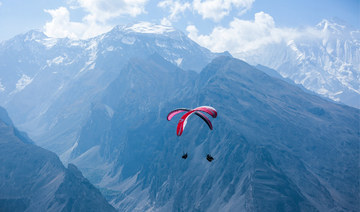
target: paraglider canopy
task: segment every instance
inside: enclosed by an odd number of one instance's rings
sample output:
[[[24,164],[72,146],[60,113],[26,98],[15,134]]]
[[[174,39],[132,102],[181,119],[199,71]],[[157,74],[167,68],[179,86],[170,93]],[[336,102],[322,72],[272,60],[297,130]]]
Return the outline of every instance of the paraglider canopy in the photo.
[[[188,118],[193,114],[195,114],[199,117],[207,124],[211,131],[213,128],[212,124],[209,118],[203,113],[206,113],[215,118],[217,117],[217,112],[213,107],[209,106],[201,106],[194,109],[180,108],[178,108],[170,112],[167,116],[167,120],[169,121],[176,115],[183,112],[186,112],[180,119],[177,126],[177,136],[181,136],[184,130],[187,123]],[[210,162],[215,159],[209,154],[207,154],[206,159]],[[189,156],[186,152],[185,154],[183,154],[182,158],[185,159]]]
[[[187,123],[188,118],[193,114],[195,114],[199,117],[207,124],[211,131],[213,127],[211,122],[207,116],[203,113],[201,112],[204,112],[215,118],[217,117],[217,112],[213,107],[209,106],[201,106],[194,109],[180,108],[176,109],[172,111],[168,114],[167,119],[169,121],[176,115],[182,112],[186,112],[180,119],[177,126],[177,136],[181,136],[184,130]]]

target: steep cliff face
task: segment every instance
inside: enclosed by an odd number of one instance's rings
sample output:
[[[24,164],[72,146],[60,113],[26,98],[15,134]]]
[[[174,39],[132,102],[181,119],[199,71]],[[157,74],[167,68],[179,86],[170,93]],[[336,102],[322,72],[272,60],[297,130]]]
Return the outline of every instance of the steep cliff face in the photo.
[[[0,170],[0,210],[3,211],[114,211],[113,207],[107,203],[105,199],[97,189],[86,179],[82,175],[73,164],[69,164],[67,170],[62,164],[59,159],[55,154],[34,145],[23,138],[9,121],[2,121],[7,115],[1,114],[0,121],[0,161],[1,165]]]
[[[359,157],[359,110],[329,102],[315,95],[310,94],[295,86],[269,76],[242,61],[227,57],[221,57],[213,61],[199,74],[184,72],[170,67],[164,68],[166,63],[151,59],[131,61],[122,71],[122,75],[107,88],[102,99],[93,107],[92,114],[83,128],[79,141],[72,154],[73,162],[84,168],[84,172],[94,183],[103,188],[104,193],[116,208],[128,211],[141,210],[167,211],[172,210],[195,211],[218,211],[224,209],[232,211],[262,211],[266,210],[279,211],[326,211],[357,210],[359,206],[357,157]],[[218,117],[213,120],[214,130],[210,131],[200,118],[191,117],[182,136],[176,137],[176,118],[169,123],[166,119],[167,113],[177,107],[195,107],[199,105],[211,105],[218,110]],[[205,158],[206,153],[211,153],[215,159],[211,164]],[[183,152],[188,152],[190,157],[186,160],[180,159]]]

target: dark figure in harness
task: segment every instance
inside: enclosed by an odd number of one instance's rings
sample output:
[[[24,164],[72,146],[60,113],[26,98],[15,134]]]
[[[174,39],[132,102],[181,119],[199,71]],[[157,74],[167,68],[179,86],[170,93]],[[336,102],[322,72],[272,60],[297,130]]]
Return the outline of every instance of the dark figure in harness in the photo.
[[[183,154],[182,157],[183,159],[187,159],[188,155],[187,153]]]
[[[211,161],[215,159],[209,154],[207,154],[206,158],[209,162],[213,162]]]

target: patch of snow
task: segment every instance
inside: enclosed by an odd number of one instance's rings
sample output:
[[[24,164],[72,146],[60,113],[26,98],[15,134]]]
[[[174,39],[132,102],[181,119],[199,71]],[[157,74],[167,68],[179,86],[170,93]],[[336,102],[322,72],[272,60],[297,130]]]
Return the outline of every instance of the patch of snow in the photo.
[[[135,37],[125,36],[127,37],[123,37],[121,41],[123,43],[129,45],[133,45],[135,43],[136,39]]]
[[[110,47],[106,48],[107,51],[114,51],[115,48],[112,46],[108,46]]]
[[[88,48],[85,49],[90,51],[90,60],[94,60],[96,59],[96,55],[97,51],[98,43],[96,40],[92,40]]]
[[[47,49],[49,49],[56,45],[58,41],[58,39],[56,38],[46,38],[40,41]]]
[[[351,90],[359,94],[360,94],[360,91],[357,90],[351,87],[349,87],[349,90]]]
[[[129,30],[140,33],[145,33],[158,34],[162,34],[168,32],[172,32],[176,30],[174,28],[170,26],[158,25],[147,22],[141,22],[136,24],[135,24],[127,28]]]
[[[91,64],[88,68],[88,70],[91,70],[95,68],[95,64],[97,63],[91,63]]]
[[[188,49],[187,46],[177,44],[173,44],[172,47],[178,49],[182,49],[187,50]]]
[[[16,86],[16,92],[18,92],[22,90],[28,85],[32,82],[33,79],[32,79],[28,76],[24,74],[23,74],[21,78],[17,81]]]
[[[157,39],[155,42],[155,44],[159,47],[163,48],[167,47],[167,45],[158,41]]]
[[[84,67],[80,69],[79,73],[81,73],[87,68],[86,64]],[[78,76],[77,74],[76,76]]]
[[[179,59],[175,60],[175,63],[178,65],[176,66],[180,66],[183,60],[183,58],[177,58]]]
[[[86,62],[84,67],[81,69],[79,73],[83,72],[85,70],[91,70],[95,68],[95,61],[97,57],[98,45],[98,43],[96,39],[92,40],[90,44],[86,49],[88,52],[89,50],[89,58],[87,62]]]
[[[84,47],[84,44],[79,41],[75,40],[71,40],[72,42],[71,41],[70,46],[77,46]]]
[[[65,65],[69,65],[73,64],[76,60],[75,59],[69,62],[65,63]]]
[[[65,84],[66,83],[63,83],[59,86],[58,91],[62,90]]]
[[[321,88],[317,90],[317,94],[318,93],[322,95],[325,95],[329,93],[329,91],[325,88]]]
[[[65,58],[63,56],[59,56],[51,60],[47,60],[47,64],[49,67],[54,64],[58,65],[63,62]]]
[[[295,40],[290,40],[287,44],[290,48],[292,50],[296,53],[297,57],[297,60],[303,60],[305,59],[305,55],[298,49],[294,41]]]

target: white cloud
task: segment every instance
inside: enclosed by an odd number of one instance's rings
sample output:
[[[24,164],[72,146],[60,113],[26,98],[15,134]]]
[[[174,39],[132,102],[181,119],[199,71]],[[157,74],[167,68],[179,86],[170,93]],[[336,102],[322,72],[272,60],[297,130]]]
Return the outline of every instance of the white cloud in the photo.
[[[168,26],[172,26],[172,25],[171,21],[167,18],[166,17],[161,20],[161,25]]]
[[[222,19],[230,13],[234,9],[238,10],[236,15],[241,15],[251,8],[252,5],[255,0],[195,0],[190,3],[189,1],[177,0],[164,0],[159,2],[157,6],[163,9],[167,9],[169,12],[169,16],[165,19],[168,21],[176,21],[179,19],[179,15],[184,13],[185,11],[189,10],[200,15],[204,19],[210,19],[216,22],[220,21]]]
[[[240,13],[243,13],[249,9],[252,5],[254,1],[255,0],[201,0],[194,0],[193,3],[193,9],[200,14],[203,18],[204,19],[211,19],[215,21],[219,21],[224,17],[228,15],[232,9],[234,7],[241,10]]]
[[[99,24],[96,22],[91,22],[87,21],[83,22],[74,22],[70,21],[70,14],[67,8],[62,7],[52,10],[44,10],[52,16],[52,20],[46,23],[44,27],[44,32],[47,36],[51,37],[62,38],[67,37],[73,39],[84,39],[95,36],[99,34],[103,33],[111,29],[111,27],[103,24]]]
[[[70,4],[70,8],[75,9],[82,9],[89,14],[85,15],[81,22],[74,22],[70,20],[70,11],[65,7],[61,7],[57,9],[49,10],[44,10],[52,16],[52,20],[44,25],[44,33],[50,37],[55,37],[59,38],[68,37],[74,39],[83,39],[90,38],[108,31],[113,27],[108,23],[111,19],[122,16],[130,16],[134,17],[145,12],[145,5],[148,0],[68,0],[67,3]]]
[[[2,2],[0,2],[0,8],[2,6]]]
[[[190,9],[191,5],[189,2],[182,3],[178,1],[169,0],[165,0],[158,3],[158,7],[160,7],[164,9],[169,8],[170,15],[169,16],[167,19],[168,20],[174,20],[178,19],[178,15],[181,13],[183,13],[188,9]]]
[[[134,17],[140,14],[145,13],[145,5],[148,0],[76,0],[80,7],[85,8],[83,9],[90,13],[84,19],[91,22],[105,22],[110,19],[121,16],[128,15]]]
[[[213,51],[218,52],[228,51],[234,55],[244,52],[256,49],[267,44],[276,43],[293,39],[299,35],[295,29],[285,28],[280,28],[276,27],[273,18],[269,15],[263,12],[256,13],[253,21],[243,20],[236,18],[233,19],[228,28],[222,27],[215,27],[209,35],[199,35],[197,28],[193,25],[187,26],[188,35],[190,38]]]

